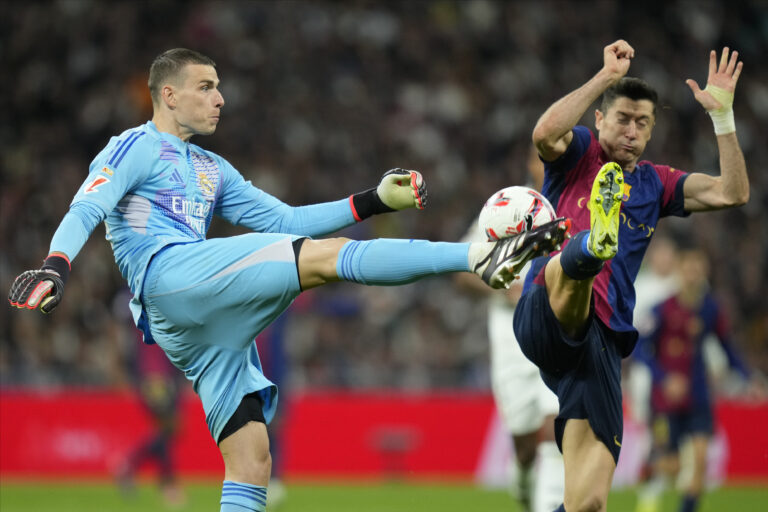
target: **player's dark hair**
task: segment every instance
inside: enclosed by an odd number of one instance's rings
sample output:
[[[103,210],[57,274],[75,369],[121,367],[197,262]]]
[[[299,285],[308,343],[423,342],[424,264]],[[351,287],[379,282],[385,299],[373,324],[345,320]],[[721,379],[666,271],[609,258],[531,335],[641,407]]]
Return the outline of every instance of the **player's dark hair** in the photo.
[[[656,108],[658,100],[658,94],[655,89],[642,79],[631,77],[622,77],[617,83],[605,90],[602,97],[602,101],[600,109],[605,114],[618,97],[626,97],[634,101],[645,99],[651,101],[653,105],[653,114],[656,115]]]
[[[183,48],[176,48],[165,51],[155,58],[150,68],[148,84],[153,103],[159,103],[161,86],[169,80],[174,79],[187,64],[201,64],[215,67],[216,65],[214,61],[208,57],[198,52]]]

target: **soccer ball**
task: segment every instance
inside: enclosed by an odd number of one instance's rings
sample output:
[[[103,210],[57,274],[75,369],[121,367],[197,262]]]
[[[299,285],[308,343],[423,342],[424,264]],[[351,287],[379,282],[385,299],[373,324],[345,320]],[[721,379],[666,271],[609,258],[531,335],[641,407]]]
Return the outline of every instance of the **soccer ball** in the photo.
[[[493,194],[485,203],[479,215],[479,227],[486,234],[488,241],[494,241],[521,233],[549,222],[555,219],[555,211],[547,199],[534,189],[522,186],[510,186],[502,189]]]

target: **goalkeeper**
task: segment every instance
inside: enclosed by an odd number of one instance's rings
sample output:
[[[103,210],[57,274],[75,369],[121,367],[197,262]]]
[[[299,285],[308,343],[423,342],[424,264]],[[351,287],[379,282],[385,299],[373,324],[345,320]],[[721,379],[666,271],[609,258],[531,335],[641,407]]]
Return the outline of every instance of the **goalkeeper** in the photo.
[[[226,464],[220,511],[264,511],[271,464],[266,427],[277,404],[277,387],[264,377],[253,338],[281,314],[301,291],[333,281],[344,280],[373,285],[405,284],[426,276],[450,272],[476,272],[492,287],[506,286],[529,259],[552,251],[566,237],[569,224],[563,218],[514,238],[494,243],[447,243],[407,240],[354,241],[343,238],[313,240],[308,237],[325,235],[376,214],[426,205],[426,187],[419,172],[395,169],[386,173],[377,187],[337,201],[293,208],[248,183],[225,159],[188,142],[192,136],[213,134],[224,102],[213,60],[189,49],[174,49],[161,54],[150,67],[149,86],[154,108],[153,120],[113,138],[90,165],[90,172],[53,237],[50,252],[41,269],[22,273],[12,285],[9,300],[13,306],[50,312],[58,305],[73,261],[97,224],[104,220],[116,262],[134,294],[130,309],[147,343],[156,342],[191,382],[202,402],[208,426]],[[251,229],[254,233],[222,239],[205,239],[213,214]]]

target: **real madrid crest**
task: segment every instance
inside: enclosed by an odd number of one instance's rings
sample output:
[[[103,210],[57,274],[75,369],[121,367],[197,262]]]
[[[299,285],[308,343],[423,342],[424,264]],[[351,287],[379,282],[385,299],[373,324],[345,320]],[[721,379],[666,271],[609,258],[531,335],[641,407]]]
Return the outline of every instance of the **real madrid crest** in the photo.
[[[215,187],[213,183],[207,175],[203,172],[198,172],[197,177],[198,185],[204,196],[213,196],[215,191]]]

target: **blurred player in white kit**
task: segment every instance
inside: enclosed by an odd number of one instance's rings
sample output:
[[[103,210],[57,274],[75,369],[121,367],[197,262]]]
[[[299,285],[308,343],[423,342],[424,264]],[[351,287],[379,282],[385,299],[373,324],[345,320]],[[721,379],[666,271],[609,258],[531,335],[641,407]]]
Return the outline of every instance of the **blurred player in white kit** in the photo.
[[[498,412],[514,447],[515,467],[512,471],[512,491],[526,512],[551,512],[562,502],[564,490],[564,469],[562,456],[556,444],[554,434],[554,419],[558,413],[559,405],[556,395],[549,390],[542,380],[538,369],[521,351],[512,327],[515,307],[520,296],[528,266],[508,290],[491,290],[480,280],[471,275],[456,274],[456,282],[465,290],[488,297],[488,335],[490,343],[490,364],[492,391]],[[533,147],[527,165],[531,181],[527,186],[541,191],[544,167]],[[475,220],[462,240],[476,242],[485,240],[486,236]]]

